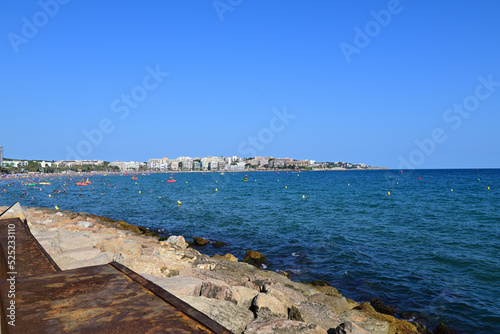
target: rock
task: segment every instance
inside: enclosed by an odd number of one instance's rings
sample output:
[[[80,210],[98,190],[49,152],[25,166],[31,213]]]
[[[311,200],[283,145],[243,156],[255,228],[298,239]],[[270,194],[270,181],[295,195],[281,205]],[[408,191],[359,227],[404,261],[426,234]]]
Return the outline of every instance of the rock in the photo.
[[[374,318],[363,312],[356,310],[349,310],[338,315],[340,320],[342,323],[351,322],[372,334],[389,334],[389,325],[386,321],[382,321]]]
[[[314,280],[310,283],[314,286],[317,287],[326,286],[330,286],[330,283],[328,281],[324,280]]]
[[[231,285],[219,280],[213,279],[203,280],[201,288],[200,295],[204,297],[230,301],[236,304],[237,303],[236,298],[233,293]]]
[[[346,322],[339,325],[336,329],[334,333],[337,334],[370,334],[370,332],[369,332],[350,321],[346,321]]]
[[[356,307],[354,308],[357,310],[358,310],[365,312],[369,312],[367,313],[373,312],[373,313],[377,312],[373,307],[372,305],[366,302],[364,302],[362,303]]]
[[[308,297],[309,301],[322,303],[328,306],[338,314],[342,313],[350,309],[349,305],[345,297],[341,297],[341,298],[329,296],[322,293],[321,293]]]
[[[263,264],[267,264],[267,258],[262,254],[258,252],[250,250],[247,250],[242,262],[246,262],[257,267],[259,267]]]
[[[238,259],[233,255],[229,253],[225,254],[226,255],[221,256],[217,254],[216,253],[213,257],[218,259],[222,259],[228,261],[238,262]]]
[[[195,245],[204,246],[209,244],[209,241],[200,237],[193,237],[193,241]]]
[[[447,326],[443,323],[440,323],[436,329],[434,329],[433,334],[455,334],[455,332],[453,331]]]
[[[359,306],[360,304],[357,302],[351,299],[347,298],[346,299],[346,300],[348,304],[350,309],[352,309]]]
[[[341,324],[340,320],[333,310],[324,304],[306,301],[305,301],[297,305],[292,306],[289,316],[290,319],[318,325],[327,331],[334,330]]]
[[[254,316],[252,312],[247,309],[236,305],[228,301],[223,300],[211,299],[204,297],[181,297],[181,299],[209,317],[215,321],[221,324],[228,329],[235,333],[242,333],[247,325],[254,320]]]
[[[289,272],[280,270],[278,273],[281,275],[290,279],[291,276]]]
[[[60,252],[64,252],[75,249],[87,247],[91,247],[95,246],[99,239],[99,236],[91,232],[78,232],[68,231],[63,229],[59,230],[57,228],[58,234],[53,240],[54,244],[54,249],[56,249]]]
[[[319,293],[317,289],[309,285],[297,282],[292,281],[289,279],[275,272],[271,271],[264,270],[259,272],[259,276],[264,276],[271,280],[275,283],[279,283],[285,286],[301,293],[305,296],[308,297],[315,294]]]
[[[104,240],[97,244],[96,247],[99,247],[101,251],[105,252],[107,251],[115,253],[119,253],[123,255],[127,255],[131,257],[138,257],[142,255],[142,244],[136,241],[125,239],[113,239],[109,240]],[[124,256],[125,258],[128,256]]]
[[[418,322],[412,321],[411,322],[417,329],[418,333],[421,334],[433,334],[425,325],[417,323]]]
[[[377,312],[385,314],[392,315],[396,314],[396,310],[394,307],[384,304],[384,302],[379,298],[374,298],[376,299],[371,299],[370,302],[373,307]]]
[[[277,319],[281,318],[286,319],[288,318],[288,310],[286,306],[281,302],[277,299],[269,294],[260,293],[254,298],[252,306],[256,317],[268,320],[273,319]]]
[[[315,289],[329,296],[336,297],[342,297],[342,296],[335,287],[329,286],[315,286]],[[349,301],[348,302],[349,304]]]
[[[169,243],[183,249],[187,248],[188,245],[185,240],[183,236],[171,236],[167,239],[167,243]]]
[[[267,321],[262,319],[257,319],[246,327],[244,334],[327,334],[326,330],[314,324],[307,324],[302,322],[290,320],[282,319],[276,319]]]
[[[223,247],[228,245],[227,243],[219,241],[217,241],[213,243],[212,246],[216,248],[218,248]]]
[[[279,284],[273,284],[271,285],[265,285],[264,289],[266,293],[274,297],[284,304],[288,308],[292,308],[293,305],[298,305],[303,302],[306,301],[306,297],[305,297],[300,293],[294,290]]]
[[[198,268],[183,268],[179,274],[185,276],[189,276],[201,279],[202,280],[211,279],[215,279],[223,281],[231,285],[240,285],[244,282],[241,277],[235,277],[212,271]]]
[[[259,292],[253,289],[242,286],[233,286],[232,289],[236,302],[236,304],[244,308],[248,309],[251,307],[253,300],[259,293]]]
[[[410,322],[398,319],[393,316],[376,312],[369,309],[374,309],[369,305],[364,307],[365,309],[364,313],[367,314],[373,318],[388,323],[390,333],[407,334],[414,333],[418,333],[417,328]],[[363,304],[360,306],[363,307]]]
[[[94,223],[87,221],[79,221],[77,224],[77,226],[85,228],[90,228],[94,226]]]

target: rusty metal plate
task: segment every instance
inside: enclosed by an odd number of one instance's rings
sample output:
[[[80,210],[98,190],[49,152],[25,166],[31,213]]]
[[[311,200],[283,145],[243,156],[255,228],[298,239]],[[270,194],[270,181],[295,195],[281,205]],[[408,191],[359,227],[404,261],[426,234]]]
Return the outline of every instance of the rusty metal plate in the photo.
[[[0,220],[0,279],[7,279],[7,272],[16,272],[18,278],[36,275],[59,272],[61,270],[31,233],[27,225],[23,221],[18,218],[6,219]],[[14,262],[11,268],[8,261],[14,259],[8,255],[15,256]],[[12,239],[12,234],[16,238]],[[11,243],[14,239],[15,243]],[[11,248],[14,244],[15,248]]]
[[[230,333],[230,331],[161,288],[118,263],[88,267],[17,279],[15,287],[16,322],[14,326],[2,324],[3,333],[118,333]],[[9,302],[7,295],[10,285],[7,280],[0,280],[1,305],[3,316],[7,315]]]

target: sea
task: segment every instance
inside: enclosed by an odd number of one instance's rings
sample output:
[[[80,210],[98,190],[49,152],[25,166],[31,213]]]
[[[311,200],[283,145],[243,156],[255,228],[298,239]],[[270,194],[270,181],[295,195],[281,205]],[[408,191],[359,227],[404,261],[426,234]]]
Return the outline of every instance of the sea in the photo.
[[[153,229],[164,235],[182,235],[189,241],[194,236],[227,243],[223,248],[215,248],[211,245],[197,248],[207,255],[231,253],[241,260],[248,249],[259,251],[268,257],[267,270],[288,271],[296,281],[326,280],[345,296],[359,302],[379,298],[410,318],[431,328],[443,323],[460,333],[500,333],[500,169],[441,170],[388,170],[228,172],[136,174],[136,180],[129,175],[99,175],[88,177],[92,183],[86,186],[76,186],[81,177],[48,177],[49,185],[25,186],[26,179],[0,180],[0,205],[10,205],[19,200],[23,206],[58,208],[104,216]],[[166,182],[172,177],[176,183]],[[246,174],[249,181],[242,181]]]

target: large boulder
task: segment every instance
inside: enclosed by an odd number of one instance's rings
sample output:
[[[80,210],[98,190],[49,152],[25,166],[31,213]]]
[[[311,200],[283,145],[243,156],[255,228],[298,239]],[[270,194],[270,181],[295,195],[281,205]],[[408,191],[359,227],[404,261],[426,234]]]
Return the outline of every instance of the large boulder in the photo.
[[[185,268],[180,271],[179,275],[195,277],[203,280],[210,279],[214,279],[223,281],[228,284],[233,285],[240,285],[244,283],[241,277],[236,277],[213,271],[197,268]],[[220,262],[226,262],[225,260]]]
[[[388,334],[395,333],[394,331],[390,331],[389,325],[386,321],[382,321],[374,318],[363,312],[356,310],[349,310],[338,315],[340,320],[342,323],[351,322],[372,334]]]
[[[307,301],[305,301],[297,305],[292,306],[289,316],[290,319],[318,325],[327,331],[334,330],[341,324],[340,320],[333,310],[324,304]]]
[[[251,307],[253,300],[259,293],[259,292],[253,289],[242,286],[233,286],[232,289],[236,302],[236,304],[247,309]]]
[[[165,241],[168,243],[176,246],[183,249],[187,248],[188,244],[185,240],[183,236],[171,236]]]
[[[355,324],[355,323],[348,321],[346,321],[338,326],[335,331],[334,333],[337,334],[370,334],[370,332],[369,332]]]
[[[205,314],[212,319],[225,327],[235,333],[242,333],[247,325],[254,320],[254,316],[252,312],[231,302],[223,300],[211,299],[204,297],[195,297],[189,296],[185,297],[181,296],[181,299],[196,309]]]
[[[256,251],[248,250],[247,250],[242,262],[246,262],[257,267],[261,267],[262,265],[267,263],[267,257],[262,254]]]
[[[222,300],[226,300],[232,302],[236,304],[237,302],[231,286],[223,281],[214,279],[207,279],[202,282],[201,290],[200,295],[208,298],[212,298]]]
[[[325,286],[314,286],[315,289],[329,296],[336,297],[342,297],[342,296],[335,287],[329,286]]]
[[[199,237],[195,237],[197,236],[193,237],[193,241],[195,245],[204,246],[209,244],[209,241],[203,238]]]
[[[350,307],[347,301],[344,297],[334,297],[326,295],[322,293],[319,293],[308,297],[308,301],[322,303],[330,307],[335,313],[339,314],[344,312],[350,309]]]
[[[370,303],[377,312],[389,315],[393,315],[396,314],[397,310],[393,307],[389,305],[387,305],[379,298],[375,298],[370,300]]]
[[[222,256],[218,254],[215,254],[213,257],[217,259],[220,259],[228,261],[237,262],[238,262],[238,258],[233,255],[229,253],[226,254]]]
[[[277,319],[269,320],[257,319],[246,327],[244,334],[327,334],[327,331],[315,324],[309,324],[302,322],[284,319]]]
[[[280,301],[288,308],[292,308],[293,305],[297,305],[302,302],[306,301],[306,297],[305,297],[300,293],[290,288],[284,286],[280,284],[271,284],[264,287],[265,292],[270,295],[274,297]]]
[[[64,252],[78,248],[93,247],[96,245],[99,240],[99,236],[97,234],[90,232],[77,232],[60,229],[56,237],[53,241],[54,243],[53,248],[58,252]]]
[[[141,243],[136,241],[124,239],[112,239],[110,240],[104,240],[98,243],[95,247],[99,247],[101,251],[106,252],[110,252],[118,254],[122,254],[126,259],[127,256],[134,257],[138,257],[142,255],[142,247]]]
[[[275,319],[280,319],[278,318],[287,319],[288,317],[288,310],[284,303],[280,302],[278,299],[268,294],[260,293],[254,298],[252,307],[254,311],[257,318],[261,318],[266,320]]]

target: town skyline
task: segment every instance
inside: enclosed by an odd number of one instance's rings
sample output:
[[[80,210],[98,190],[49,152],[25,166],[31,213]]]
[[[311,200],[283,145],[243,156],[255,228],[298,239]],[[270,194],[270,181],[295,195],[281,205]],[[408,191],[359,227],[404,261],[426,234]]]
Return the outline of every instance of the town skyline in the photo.
[[[165,157],[161,158],[151,158],[144,162],[138,161],[126,161],[116,160],[112,161],[100,160],[43,160],[39,159],[31,160],[5,158],[0,155],[0,161],[5,161],[0,167],[10,167],[23,169],[30,164],[38,164],[39,169],[66,168],[78,168],[78,166],[103,166],[116,167],[123,171],[144,169],[162,171],[232,171],[255,170],[292,169],[307,169],[311,170],[318,169],[345,168],[385,168],[380,166],[373,167],[363,163],[357,163],[338,161],[317,162],[314,160],[306,159],[283,158],[268,156],[242,157],[234,155],[232,156],[215,156],[195,157],[181,156],[173,159]],[[4,148],[0,146],[0,154]],[[35,167],[32,165],[31,170]]]

